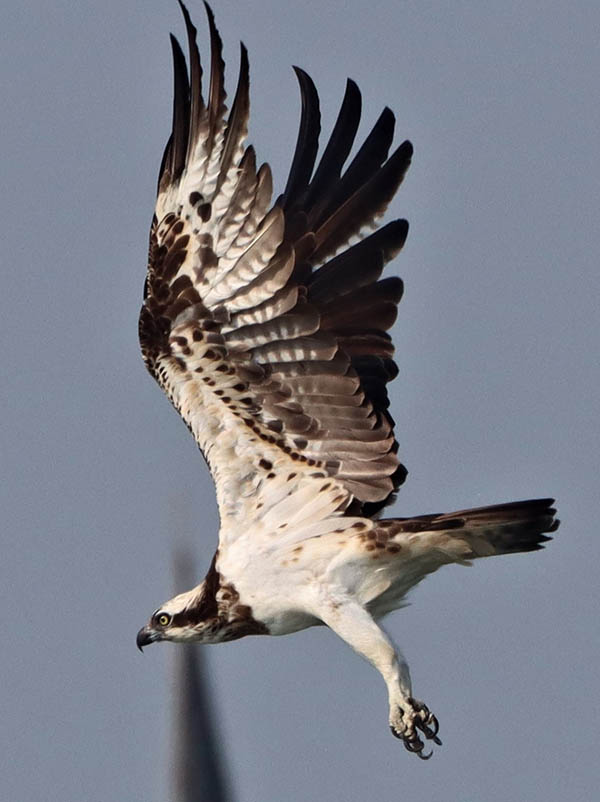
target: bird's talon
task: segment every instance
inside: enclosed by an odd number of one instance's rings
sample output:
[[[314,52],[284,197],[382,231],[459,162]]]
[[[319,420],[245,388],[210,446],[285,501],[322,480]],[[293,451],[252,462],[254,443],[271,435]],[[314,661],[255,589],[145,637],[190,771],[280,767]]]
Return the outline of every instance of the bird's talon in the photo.
[[[405,748],[409,751],[413,753],[417,753],[421,752],[424,747],[424,744],[418,737],[414,736],[409,739],[405,738],[404,742]]]
[[[439,722],[434,714],[430,713],[427,723],[429,726],[430,724],[432,728],[433,736],[437,735],[439,731]]]
[[[406,749],[424,760],[428,760],[434,752],[423,753],[424,743],[419,734],[423,734],[424,738],[431,741],[437,745],[441,745],[441,741],[437,736],[439,729],[439,723],[437,719],[424,704],[414,699],[410,698],[406,700],[408,704],[403,708],[397,707],[397,716],[389,725],[394,736],[402,740]]]

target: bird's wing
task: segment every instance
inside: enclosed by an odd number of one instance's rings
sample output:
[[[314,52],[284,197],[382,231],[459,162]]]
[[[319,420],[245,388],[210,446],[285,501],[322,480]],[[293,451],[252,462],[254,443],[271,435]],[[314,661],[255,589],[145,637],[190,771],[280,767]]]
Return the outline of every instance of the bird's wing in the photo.
[[[382,214],[402,180],[411,159],[412,146],[406,141],[388,158],[395,118],[386,108],[348,166],[344,169],[359,124],[361,100],[357,86],[350,81],[331,137],[315,170],[320,122],[318,95],[310,77],[296,68],[302,99],[300,131],[286,189],[271,207],[271,175],[267,164],[257,169],[253,147],[245,147],[249,109],[248,58],[243,44],[236,95],[227,114],[221,41],[208,6],[211,47],[211,67],[207,101],[203,100],[196,31],[183,4],[190,54],[190,74],[179,44],[172,36],[174,67],[173,125],[160,170],[156,208],[150,234],[149,263],[139,327],[141,347],[149,371],[161,385],[197,440],[214,477],[221,519],[221,538],[260,520],[262,527],[275,529],[310,517],[313,524],[326,516],[353,512],[370,515],[388,503],[406,473],[398,458],[385,384],[396,375],[391,339],[386,332],[394,321],[403,286],[399,278],[380,279],[384,264],[402,248],[409,227],[405,220],[394,221],[364,238],[361,233]]]

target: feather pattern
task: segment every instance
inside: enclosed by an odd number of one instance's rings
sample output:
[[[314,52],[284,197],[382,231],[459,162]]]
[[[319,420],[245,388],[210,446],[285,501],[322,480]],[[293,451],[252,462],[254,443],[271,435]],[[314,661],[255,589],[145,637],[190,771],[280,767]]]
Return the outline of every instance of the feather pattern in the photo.
[[[403,247],[408,228],[405,221],[392,222],[347,248],[384,211],[410,163],[411,147],[406,142],[387,160],[394,124],[393,114],[386,109],[348,167],[344,168],[357,133],[361,111],[360,91],[350,80],[333,131],[316,168],[320,124],[319,95],[309,75],[295,67],[302,99],[301,127],[284,194],[271,206],[271,174],[267,164],[257,169],[254,149],[245,146],[249,114],[249,69],[246,49],[242,45],[238,80],[231,111],[227,111],[221,40],[208,7],[211,56],[206,102],[202,94],[202,70],[194,25],[182,3],[189,51],[189,72],[178,41],[173,37],[174,93],[172,130],[161,168],[155,216],[151,231],[145,298],[140,317],[140,340],[146,364],[190,428],[206,458],[215,481],[222,522],[261,519],[266,529],[282,517],[299,522],[307,504],[315,516],[342,515],[351,502],[355,511],[374,511],[389,502],[405,474],[398,460],[385,386],[395,373],[392,343],[384,331],[393,324],[403,285],[399,279],[380,279],[385,263]],[[318,503],[310,501],[325,476],[330,486]],[[274,465],[292,478],[282,484],[270,480]]]

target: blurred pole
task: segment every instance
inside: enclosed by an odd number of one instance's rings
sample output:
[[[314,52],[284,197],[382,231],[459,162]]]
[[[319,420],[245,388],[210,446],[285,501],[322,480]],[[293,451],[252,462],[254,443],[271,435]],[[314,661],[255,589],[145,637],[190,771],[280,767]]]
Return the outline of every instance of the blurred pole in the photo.
[[[208,670],[202,646],[177,643],[175,661],[174,711],[173,734],[174,751],[172,765],[174,796],[175,802],[229,802],[233,800],[227,775],[226,763],[218,734],[218,719],[207,683]],[[192,575],[192,564],[187,554],[180,550],[175,553],[174,562],[176,585],[178,589],[193,587],[197,580]]]

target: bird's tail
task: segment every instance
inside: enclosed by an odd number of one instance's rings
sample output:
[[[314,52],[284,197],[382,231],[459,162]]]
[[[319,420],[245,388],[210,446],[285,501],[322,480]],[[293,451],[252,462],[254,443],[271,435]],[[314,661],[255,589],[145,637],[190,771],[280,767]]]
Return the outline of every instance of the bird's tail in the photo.
[[[443,514],[424,515],[413,518],[380,521],[379,526],[386,530],[387,542],[392,542],[400,535],[423,533],[428,549],[437,548],[453,561],[465,562],[475,558],[503,554],[531,551],[541,549],[546,541],[551,539],[548,534],[554,532],[559,526],[553,499],[535,499],[464,510]],[[419,538],[411,538],[411,545],[418,547]]]

